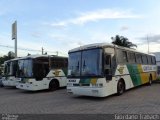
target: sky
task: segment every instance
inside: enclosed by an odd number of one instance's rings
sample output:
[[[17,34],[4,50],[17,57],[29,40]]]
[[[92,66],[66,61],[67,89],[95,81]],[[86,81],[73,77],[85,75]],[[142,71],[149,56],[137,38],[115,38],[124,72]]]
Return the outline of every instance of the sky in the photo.
[[[11,39],[11,27],[12,23],[16,20],[17,21],[18,47],[18,56],[24,56],[28,54],[41,54],[42,47],[44,48],[44,52],[46,52],[49,54],[56,54],[57,52],[62,55],[67,56],[69,50],[80,46],[88,44],[105,42],[110,43],[112,42],[111,37],[118,35],[126,37],[133,43],[137,45],[137,50],[146,53],[148,52],[148,44],[147,39],[149,42],[149,52],[160,52],[160,6],[160,0],[94,0],[0,0],[0,55],[4,55],[8,53],[8,51],[14,51],[14,40]]]

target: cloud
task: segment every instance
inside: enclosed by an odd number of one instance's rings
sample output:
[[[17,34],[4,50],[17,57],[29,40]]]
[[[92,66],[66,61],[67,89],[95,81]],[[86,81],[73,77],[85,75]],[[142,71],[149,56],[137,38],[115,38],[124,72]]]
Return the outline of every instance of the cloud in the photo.
[[[55,22],[51,24],[51,26],[58,27],[62,26],[65,27],[70,24],[81,25],[85,24],[89,22],[94,22],[106,19],[127,19],[136,18],[140,18],[141,16],[133,14],[130,10],[124,10],[126,11],[122,10],[106,9],[101,9],[93,11],[92,11],[81,13],[80,12],[79,16],[71,19],[69,19],[62,21]]]
[[[149,45],[149,51],[150,53],[155,52],[159,52],[160,44],[154,43],[150,44]],[[144,44],[138,45],[137,50],[141,52],[148,53],[148,44],[146,43],[142,43]]]
[[[122,26],[120,29],[121,31],[125,31],[129,29],[129,27],[127,26]]]
[[[42,34],[43,33],[38,32],[35,32],[31,33],[31,36],[35,38],[40,38]]]
[[[160,42],[160,34],[155,34],[157,35],[147,35],[143,37],[138,38],[141,40],[143,40],[143,43],[146,39],[146,42],[148,38],[149,42],[156,42],[154,43],[159,42]]]
[[[54,33],[52,34],[50,34],[49,37],[54,40],[59,41],[63,41],[64,43],[67,37],[68,39],[68,36],[64,35],[58,35],[60,34],[54,35]]]
[[[10,8],[8,8],[5,4],[4,6],[1,2],[0,4],[0,16],[3,16],[9,13],[10,12]]]

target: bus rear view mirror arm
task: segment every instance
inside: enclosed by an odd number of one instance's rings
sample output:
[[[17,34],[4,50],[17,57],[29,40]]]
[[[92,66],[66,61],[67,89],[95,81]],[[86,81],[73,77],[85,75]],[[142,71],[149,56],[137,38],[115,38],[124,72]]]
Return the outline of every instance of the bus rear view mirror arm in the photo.
[[[106,75],[106,80],[112,80],[112,75]]]

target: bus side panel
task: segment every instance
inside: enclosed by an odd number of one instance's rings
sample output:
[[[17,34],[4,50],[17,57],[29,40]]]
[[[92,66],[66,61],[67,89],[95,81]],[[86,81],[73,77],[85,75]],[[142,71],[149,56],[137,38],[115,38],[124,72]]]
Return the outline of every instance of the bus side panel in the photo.
[[[48,74],[47,77],[51,77],[50,78],[58,80],[60,88],[61,87],[62,87],[66,86],[67,82],[67,76],[66,78],[67,74],[67,71],[64,69],[55,69],[51,70]]]
[[[155,72],[151,72],[152,76],[152,78],[153,80],[157,80],[157,73]]]
[[[127,67],[132,80],[134,86],[142,85],[143,84],[148,83],[149,79],[151,73],[152,77],[152,79],[155,80],[156,78],[156,72],[153,71],[157,71],[153,68],[155,67],[151,65],[149,66],[150,65],[146,66],[148,65],[133,64],[128,64]]]
[[[140,67],[135,64],[128,64],[127,66],[129,73],[131,77],[131,79],[133,83],[134,86],[137,86],[142,84],[140,72],[142,72],[142,71],[141,67]]]
[[[116,82],[117,81],[121,79],[123,79],[124,80],[126,89],[130,89],[130,88],[134,87],[131,76],[130,75],[130,71],[129,71],[127,66],[125,65],[118,65],[116,70],[115,77]],[[117,85],[115,86],[117,87]],[[117,88],[115,89],[117,90]]]

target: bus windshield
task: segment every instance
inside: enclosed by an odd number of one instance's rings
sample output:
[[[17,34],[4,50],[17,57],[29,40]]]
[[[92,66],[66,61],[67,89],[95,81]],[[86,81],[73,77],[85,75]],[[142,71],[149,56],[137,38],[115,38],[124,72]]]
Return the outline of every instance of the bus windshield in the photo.
[[[11,69],[11,63],[10,62],[6,62],[4,65],[4,75],[6,76],[11,74],[10,67]]]
[[[18,63],[18,76],[21,77],[33,77],[32,66],[32,59],[28,59],[24,60],[19,60]]]
[[[11,62],[6,62],[4,65],[4,75],[7,76],[15,76],[16,75],[17,67],[17,61],[9,61]]]
[[[27,59],[19,60],[18,63],[19,68],[18,77],[22,77],[23,79],[23,77],[28,78],[36,78],[37,80],[41,80],[48,74],[49,70],[48,58],[46,59],[36,58],[38,59]]]
[[[80,67],[81,63],[81,52],[76,52],[74,53],[70,53],[69,56],[69,61],[68,59],[69,64],[68,62],[69,66],[68,64],[69,68],[67,69],[69,69],[68,74],[70,76],[80,76],[80,69],[81,65]]]
[[[87,50],[78,52],[70,53],[69,56],[69,66],[68,70],[69,68],[68,75],[70,77],[74,77],[83,76],[81,77],[89,76],[93,77],[94,76],[101,76],[102,74],[102,50],[100,49],[94,49],[90,50]]]

